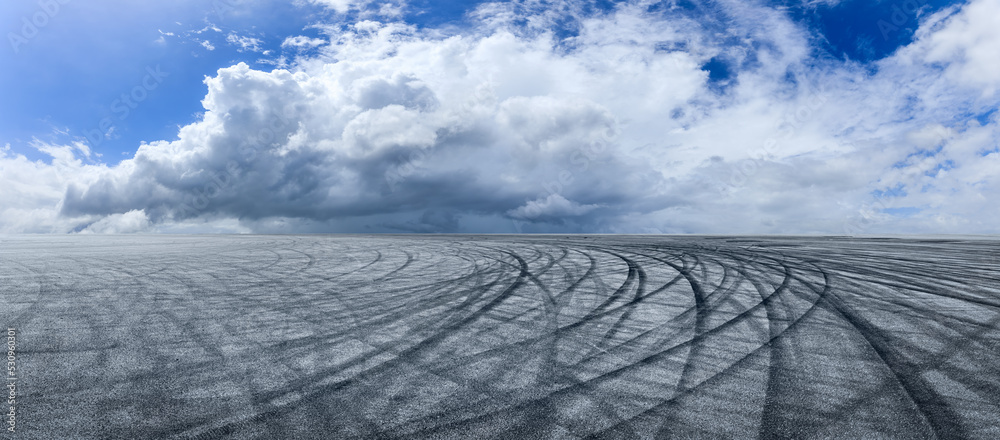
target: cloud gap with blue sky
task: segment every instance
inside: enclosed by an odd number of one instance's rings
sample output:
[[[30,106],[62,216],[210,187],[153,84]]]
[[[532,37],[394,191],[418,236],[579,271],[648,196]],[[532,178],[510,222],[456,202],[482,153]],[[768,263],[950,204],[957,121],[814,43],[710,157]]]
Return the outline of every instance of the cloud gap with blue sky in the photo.
[[[0,233],[258,232],[590,232],[613,233],[997,233],[1000,78],[1000,0],[811,1],[514,1],[248,0],[178,1],[159,5],[126,1],[43,0],[0,4],[6,40],[0,72]]]

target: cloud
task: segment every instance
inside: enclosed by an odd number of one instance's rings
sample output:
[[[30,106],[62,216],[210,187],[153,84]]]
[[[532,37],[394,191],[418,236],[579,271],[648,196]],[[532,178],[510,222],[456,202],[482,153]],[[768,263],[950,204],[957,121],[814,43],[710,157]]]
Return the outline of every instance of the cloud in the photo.
[[[176,33],[170,32],[162,32],[164,31],[158,29],[158,32],[160,35],[154,42],[158,44],[165,44],[166,42],[165,37],[174,37]]]
[[[97,220],[103,216],[67,217],[59,214],[66,190],[69,184],[90,185],[100,173],[110,171],[106,166],[85,164],[76,156],[85,154],[84,143],[67,146],[53,145],[34,140],[32,146],[51,158],[50,162],[30,161],[23,155],[11,153],[8,145],[0,153],[0,233],[62,233],[71,231],[81,223]]]
[[[255,52],[259,52],[263,49],[259,46],[263,43],[260,39],[246,36],[241,36],[232,31],[226,36],[226,41],[232,45],[237,46],[237,50],[240,52],[250,51]]]
[[[940,12],[931,17],[922,25],[917,33],[918,42],[904,49],[902,56],[913,62],[935,63],[944,66],[945,74],[955,81],[968,83],[973,86],[983,88],[983,95],[992,96],[1000,84],[1000,77],[996,74],[1000,69],[1000,60],[996,55],[1000,50],[1000,2],[992,1],[975,1],[960,9],[953,7]]]
[[[587,12],[567,3],[521,2],[483,4],[472,17],[482,24],[464,32],[446,34],[401,23],[367,20],[328,29],[331,41],[287,70],[259,71],[240,63],[207,78],[203,119],[180,129],[176,140],[142,144],[133,158],[114,166],[83,163],[86,153],[78,148],[38,144],[53,159],[50,165],[3,153],[0,185],[18,178],[38,184],[2,195],[1,230],[93,231],[102,230],[306,232],[335,231],[494,232],[537,231],[759,233],[928,232],[996,232],[998,179],[995,175],[999,131],[990,77],[982,73],[993,59],[977,55],[997,44],[997,37],[967,12],[985,8],[979,0],[949,15],[927,17],[912,44],[871,66],[813,57],[809,34],[776,9],[733,3],[718,11],[652,12],[640,3],[622,4],[610,12]],[[556,37],[554,19],[560,15],[574,17],[569,36]],[[730,25],[721,30],[695,14],[717,14]],[[719,64],[727,66],[724,78],[710,71]],[[331,7],[357,7],[352,2],[330,2]]]
[[[150,231],[151,223],[145,213],[141,210],[134,210],[121,214],[114,214],[107,216],[81,230],[81,234],[130,234]]]
[[[360,11],[363,16],[377,15],[385,17],[397,17],[401,15],[408,2],[401,0],[392,1],[370,0],[309,0],[310,3],[323,6],[332,10],[340,14],[346,14],[352,11]]]
[[[281,45],[284,48],[290,47],[302,49],[307,49],[317,47],[326,44],[325,40],[317,38],[312,38],[304,36],[290,36],[283,41]]]
[[[310,0],[311,3],[321,5],[329,8],[339,13],[343,14],[354,8],[362,7],[370,3],[370,0]]]
[[[599,205],[582,205],[573,201],[568,200],[559,194],[552,194],[545,198],[533,200],[516,209],[508,211],[508,215],[516,219],[534,221],[540,220],[555,221],[581,216],[599,208]]]

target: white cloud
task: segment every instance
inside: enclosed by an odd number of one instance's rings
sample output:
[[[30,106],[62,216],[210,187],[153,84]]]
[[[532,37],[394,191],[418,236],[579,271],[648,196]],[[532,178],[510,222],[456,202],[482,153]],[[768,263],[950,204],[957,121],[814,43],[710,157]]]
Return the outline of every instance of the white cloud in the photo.
[[[406,5],[406,1],[402,0],[389,1],[381,0],[309,0],[310,3],[323,6],[332,10],[340,14],[346,14],[352,11],[361,11],[365,15],[378,15],[386,17],[397,17],[401,15]]]
[[[341,14],[348,12],[352,8],[356,8],[359,6],[363,6],[371,2],[369,0],[310,0],[311,3],[325,6]]]
[[[232,32],[227,35],[226,41],[232,45],[237,46],[237,50],[241,52],[247,51],[260,52],[262,41],[257,38],[246,36],[241,36],[233,32]]]
[[[906,49],[903,56],[917,59],[926,63],[939,63],[945,66],[946,75],[955,81],[968,83],[970,86],[983,88],[984,95],[992,96],[1000,84],[1000,59],[997,55],[1000,51],[1000,2],[981,0],[972,2],[956,12],[954,8],[947,9],[930,18],[917,32],[918,41]]]
[[[955,115],[984,113],[998,104],[987,91],[997,83],[985,71],[993,60],[980,54],[999,40],[973,13],[986,14],[981,0],[952,15],[927,17],[912,44],[878,63],[874,75],[867,66],[812,58],[809,35],[776,10],[739,3],[726,3],[732,24],[723,35],[679,14],[655,15],[636,3],[596,16],[533,1],[483,5],[476,13],[483,25],[465,34],[448,36],[396,22],[362,21],[335,33],[316,57],[299,59],[292,70],[256,71],[243,64],[222,69],[207,81],[204,118],[181,129],[177,140],[149,143],[116,167],[83,164],[83,149],[38,144],[52,159],[52,166],[5,154],[0,158],[0,184],[14,185],[14,193],[0,193],[0,231],[114,229],[132,225],[141,230],[327,231],[332,230],[468,231],[513,226],[512,220],[527,220],[534,231],[583,230],[610,232],[845,232],[994,232],[1000,181],[995,175],[1000,135],[996,114],[984,125],[972,119],[955,124]],[[555,15],[579,16],[577,37],[560,41],[548,29]],[[714,84],[702,66],[713,58],[729,64],[734,76]],[[352,8],[357,2],[330,2],[331,8]],[[22,189],[14,179],[37,183]],[[531,13],[524,26],[514,18]]]
[[[162,32],[164,31],[158,29],[158,32],[160,35],[154,42],[158,44],[165,44],[166,42],[165,37],[171,37],[175,36],[175,34],[171,32]]]
[[[291,47],[303,49],[307,49],[317,47],[326,44],[325,40],[317,38],[311,38],[304,36],[295,36],[293,37],[289,36],[282,43],[281,47]]]
[[[582,205],[573,201],[568,200],[559,194],[552,194],[545,198],[529,201],[525,205],[513,210],[508,211],[508,215],[516,219],[527,220],[559,220],[581,216],[599,208],[599,205]]]
[[[51,157],[50,163],[28,160],[25,156],[11,153],[8,145],[0,153],[0,233],[57,233],[70,231],[78,224],[101,216],[72,217],[60,215],[60,210],[67,186],[72,183],[88,185],[94,182],[101,173],[108,172],[108,168],[102,165],[86,165],[75,156],[82,153],[81,144],[74,146],[60,146],[34,141],[32,145],[41,152]]]
[[[184,33],[184,35],[189,35],[193,34],[195,35],[199,35],[206,32],[211,31],[218,33],[222,33],[222,31],[219,27],[215,25],[210,23],[209,25],[197,30],[189,30]],[[180,22],[176,24],[181,25]]]
[[[149,232],[152,225],[145,213],[141,210],[134,210],[121,214],[113,214],[105,217],[83,229],[80,233],[85,234],[131,234],[136,233]]]
[[[203,40],[200,44],[205,48],[210,51],[211,51],[215,50],[215,46],[211,44],[212,43],[207,40]]]

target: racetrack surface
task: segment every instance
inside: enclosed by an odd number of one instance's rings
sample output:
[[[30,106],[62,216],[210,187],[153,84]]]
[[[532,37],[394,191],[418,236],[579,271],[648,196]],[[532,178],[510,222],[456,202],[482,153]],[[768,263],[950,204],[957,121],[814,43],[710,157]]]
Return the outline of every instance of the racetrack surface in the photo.
[[[18,329],[18,438],[501,438],[1000,438],[1000,240],[964,238],[921,238],[592,236],[43,236],[2,238],[0,248],[0,324]]]

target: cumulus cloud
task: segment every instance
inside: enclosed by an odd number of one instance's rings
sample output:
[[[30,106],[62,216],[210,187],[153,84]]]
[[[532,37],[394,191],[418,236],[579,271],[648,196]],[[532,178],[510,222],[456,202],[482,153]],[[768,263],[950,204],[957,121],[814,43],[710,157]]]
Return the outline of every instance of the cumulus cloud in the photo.
[[[85,164],[77,156],[86,156],[83,143],[66,146],[52,145],[35,140],[31,146],[50,157],[49,162],[28,160],[24,155],[10,153],[9,145],[0,151],[0,214],[0,233],[62,233],[71,231],[81,224],[98,220],[101,216],[70,217],[59,215],[67,187],[72,184],[90,185],[100,173],[110,170],[107,166]]]
[[[3,153],[0,180],[29,179],[33,186],[1,194],[1,230],[114,231],[234,230],[239,232],[398,231],[541,231],[782,233],[805,232],[996,232],[997,205],[984,203],[998,194],[997,147],[1000,131],[988,73],[995,59],[980,55],[999,41],[974,13],[991,6],[980,0],[950,14],[926,18],[914,43],[872,67],[812,57],[810,35],[777,10],[740,3],[716,12],[731,25],[721,31],[704,20],[671,11],[652,12],[640,2],[624,4],[607,13],[588,13],[567,3],[516,2],[483,4],[472,17],[482,25],[466,32],[445,35],[401,23],[366,20],[329,32],[332,41],[288,70],[258,71],[242,63],[222,69],[207,80],[203,119],[180,129],[176,140],[144,143],[132,158],[114,166],[82,163],[80,148],[38,145],[53,158],[50,165]],[[551,29],[556,16],[573,17],[574,36],[560,39]],[[724,78],[710,76],[710,66],[723,64],[732,73]],[[360,3],[327,1],[333,9],[346,11]],[[955,121],[958,114],[985,115]],[[313,44],[291,38],[287,45]]]

